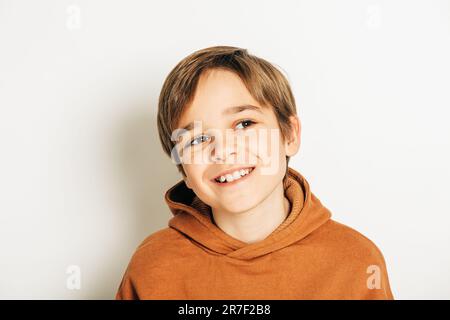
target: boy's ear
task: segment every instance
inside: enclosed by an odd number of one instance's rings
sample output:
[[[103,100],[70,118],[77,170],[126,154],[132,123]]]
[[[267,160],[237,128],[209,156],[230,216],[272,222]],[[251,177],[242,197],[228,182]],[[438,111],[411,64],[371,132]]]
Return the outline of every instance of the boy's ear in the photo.
[[[299,116],[294,115],[289,117],[291,124],[291,134],[290,136],[286,138],[285,145],[285,149],[286,155],[290,157],[296,154],[298,151],[300,147],[301,141],[301,123],[298,117]]]
[[[192,189],[191,185],[190,187],[189,179],[185,176],[183,176],[183,179],[186,185],[189,189]]]

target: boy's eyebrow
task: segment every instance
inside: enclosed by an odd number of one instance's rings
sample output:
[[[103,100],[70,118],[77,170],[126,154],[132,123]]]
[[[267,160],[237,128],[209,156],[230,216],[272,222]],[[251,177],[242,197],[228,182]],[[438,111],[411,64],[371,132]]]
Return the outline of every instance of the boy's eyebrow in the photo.
[[[261,108],[253,105],[239,105],[241,106],[236,106],[230,107],[224,110],[222,114],[225,115],[237,113],[247,110],[252,110],[262,113]]]
[[[252,105],[240,105],[238,106],[233,106],[226,109],[222,112],[222,115],[236,114],[237,113],[242,112],[246,110],[253,110],[258,112],[262,114],[263,113],[260,107]],[[193,129],[194,127],[194,122],[192,122],[182,128],[183,129],[187,131],[189,131]]]

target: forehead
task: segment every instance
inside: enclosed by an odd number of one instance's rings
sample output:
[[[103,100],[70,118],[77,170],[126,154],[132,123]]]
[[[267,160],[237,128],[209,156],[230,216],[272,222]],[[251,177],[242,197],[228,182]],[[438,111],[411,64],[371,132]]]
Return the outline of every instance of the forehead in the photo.
[[[195,120],[211,120],[247,110],[261,113],[264,108],[255,100],[247,89],[245,85],[238,75],[231,71],[219,69],[206,70],[200,77],[191,103],[185,109],[179,120],[180,129]]]
[[[238,75],[231,71],[220,69],[212,69],[205,72],[200,76],[192,103],[193,106],[211,102],[219,102],[225,99],[229,100],[238,99],[253,99],[246,87]]]

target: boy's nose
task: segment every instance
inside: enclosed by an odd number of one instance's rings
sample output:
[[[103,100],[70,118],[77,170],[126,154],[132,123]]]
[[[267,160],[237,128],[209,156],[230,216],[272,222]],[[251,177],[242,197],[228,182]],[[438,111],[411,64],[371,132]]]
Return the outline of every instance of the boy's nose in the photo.
[[[227,141],[227,139],[222,139],[218,138],[220,139],[214,139],[213,147],[212,148],[211,153],[211,157],[212,161],[217,162],[225,162],[229,161],[231,157],[236,157],[236,147],[234,141],[236,139],[230,139],[233,141]]]

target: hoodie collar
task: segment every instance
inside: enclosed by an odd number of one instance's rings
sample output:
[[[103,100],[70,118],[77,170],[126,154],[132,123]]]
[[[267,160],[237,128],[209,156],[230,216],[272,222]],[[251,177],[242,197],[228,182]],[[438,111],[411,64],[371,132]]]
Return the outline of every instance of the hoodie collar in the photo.
[[[169,189],[165,194],[165,200],[174,216],[169,221],[169,225],[213,254],[223,255],[240,260],[248,260],[279,250],[303,239],[330,219],[331,213],[310,190],[309,184],[300,173],[289,167],[287,175],[283,182],[286,197],[290,203],[290,211],[287,217],[271,234],[261,241],[249,244],[239,240],[227,234],[213,223],[211,208],[196,196],[194,192],[186,186],[184,180],[182,180]]]

